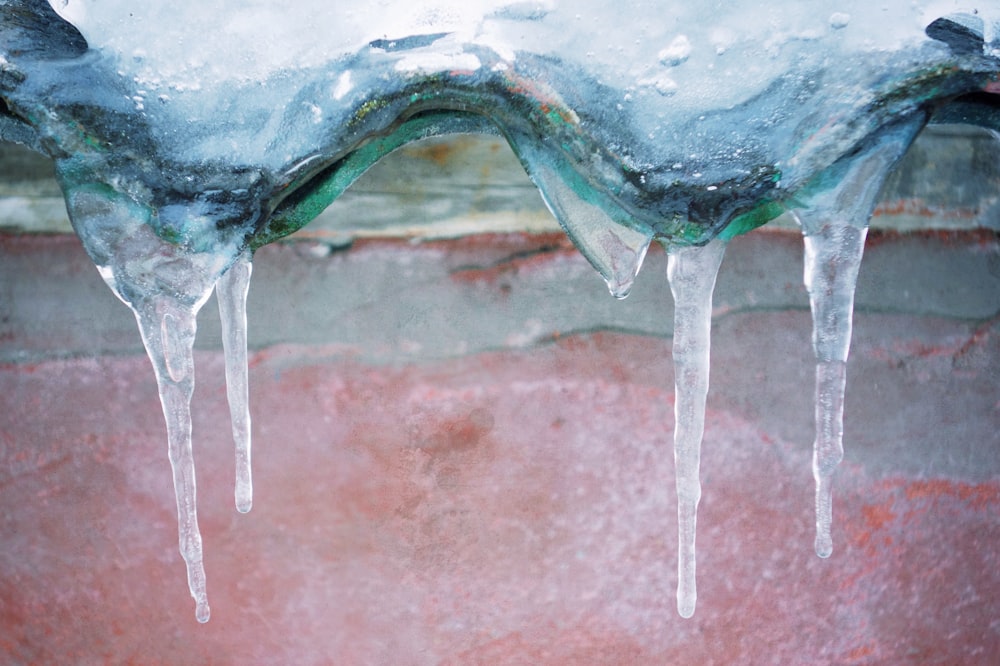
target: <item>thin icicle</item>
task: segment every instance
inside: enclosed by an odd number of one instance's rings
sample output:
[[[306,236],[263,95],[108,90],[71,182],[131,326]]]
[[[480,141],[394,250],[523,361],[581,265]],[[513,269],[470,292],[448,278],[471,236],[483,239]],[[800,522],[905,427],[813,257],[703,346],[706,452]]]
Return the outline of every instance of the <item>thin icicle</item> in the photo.
[[[217,282],[216,293],[219,306],[226,368],[227,396],[229,403],[236,457],[235,501],[237,510],[242,513],[249,512],[252,506],[251,443],[251,423],[248,396],[247,328],[246,301],[252,269],[250,251],[246,250]]]
[[[701,496],[700,476],[700,451],[704,427],[705,409],[709,380],[710,339],[712,299],[716,278],[725,249],[725,242],[716,240],[703,247],[671,248],[668,258],[668,276],[675,303],[673,346],[673,357],[675,372],[675,421],[674,448],[678,505],[678,576],[677,603],[678,613],[686,619],[694,614],[697,598],[695,545],[697,508]]]
[[[803,230],[805,247],[804,282],[809,293],[813,324],[813,345],[816,358],[815,393],[816,432],[812,465],[815,482],[816,528],[815,549],[818,556],[825,558],[832,554],[832,477],[843,456],[843,414],[847,362],[851,339],[855,288],[864,248],[868,222],[888,173],[904,153],[926,120],[924,114],[915,114],[885,130],[863,150],[835,165],[819,181],[835,183],[809,197],[809,207],[794,212]]]
[[[186,306],[165,296],[153,296],[142,304],[133,308],[148,355],[154,367],[167,428],[169,458],[172,469],[177,506],[180,551],[186,564],[189,588],[196,603],[196,619],[203,623],[209,621],[210,611],[207,600],[206,579],[203,565],[202,542],[197,519],[196,485],[191,433],[192,429],[190,406],[194,385],[193,347],[195,337],[197,307]]]
[[[805,283],[810,295],[810,303],[813,316],[813,344],[817,360],[815,380],[815,409],[816,431],[812,466],[816,487],[816,528],[815,549],[818,556],[825,558],[832,554],[832,477],[843,456],[843,411],[846,382],[846,365],[851,337],[854,295],[867,229],[844,224],[836,225],[824,226],[818,234],[805,236]]]

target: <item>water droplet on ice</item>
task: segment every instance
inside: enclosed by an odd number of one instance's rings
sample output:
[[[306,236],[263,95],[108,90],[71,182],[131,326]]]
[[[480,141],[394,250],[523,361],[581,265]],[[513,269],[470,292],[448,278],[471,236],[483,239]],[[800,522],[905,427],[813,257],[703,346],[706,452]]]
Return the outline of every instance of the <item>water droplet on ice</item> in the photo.
[[[660,94],[666,96],[672,95],[676,93],[678,89],[678,85],[671,77],[664,75],[660,75],[640,81],[640,85],[651,86]]]
[[[839,12],[834,12],[829,18],[829,24],[832,29],[841,29],[846,27],[849,23],[851,18],[850,14]]]
[[[670,44],[658,53],[658,59],[662,64],[670,66],[678,66],[687,60],[692,50],[691,44],[686,35],[679,35],[672,40]]]

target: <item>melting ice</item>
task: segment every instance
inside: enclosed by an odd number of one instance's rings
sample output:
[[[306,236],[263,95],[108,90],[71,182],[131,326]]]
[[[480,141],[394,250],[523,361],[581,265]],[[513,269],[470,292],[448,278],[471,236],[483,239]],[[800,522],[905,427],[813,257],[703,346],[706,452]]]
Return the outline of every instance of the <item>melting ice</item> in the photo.
[[[1000,45],[997,17],[940,0],[786,2],[764,7],[757,2],[730,2],[723,11],[699,2],[668,2],[651,18],[647,2],[481,1],[296,2],[294,10],[262,0],[138,3],[123,0],[29,0],[0,0],[0,135],[53,156],[73,225],[106,282],[134,312],[160,390],[177,501],[179,541],[199,622],[209,618],[197,509],[191,421],[195,316],[214,288],[219,298],[236,465],[235,504],[242,513],[252,508],[251,433],[247,376],[246,302],[253,250],[305,225],[379,158],[410,140],[454,132],[493,132],[505,135],[558,221],[617,297],[626,297],[653,239],[668,247],[668,281],[676,307],[673,355],[676,371],[675,453],[678,505],[678,613],[688,618],[696,611],[695,515],[701,494],[699,464],[708,385],[712,291],[727,239],[792,210],[805,237],[805,280],[814,319],[816,433],[813,467],[816,484],[816,553],[831,555],[832,473],[843,456],[842,423],[854,288],[869,216],[883,180],[925,122],[959,103],[973,120],[999,126],[994,106],[977,104],[998,89]]]

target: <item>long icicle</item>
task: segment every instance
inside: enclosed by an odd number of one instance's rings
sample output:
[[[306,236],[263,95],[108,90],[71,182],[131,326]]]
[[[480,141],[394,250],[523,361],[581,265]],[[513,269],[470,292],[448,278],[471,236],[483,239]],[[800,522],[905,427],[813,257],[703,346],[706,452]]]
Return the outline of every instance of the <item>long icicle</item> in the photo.
[[[803,231],[805,249],[804,282],[809,294],[813,325],[813,346],[816,359],[815,390],[816,435],[813,450],[816,522],[815,551],[819,557],[826,558],[832,554],[832,477],[843,456],[843,415],[847,362],[851,339],[855,289],[870,218],[887,175],[911,143],[927,118],[920,113],[900,121],[887,129],[864,149],[835,166],[827,177],[837,184],[812,197],[807,208],[794,211]]]
[[[209,621],[210,611],[208,606],[201,537],[197,519],[196,485],[191,432],[191,416],[190,405],[194,387],[193,347],[196,330],[196,307],[190,307],[162,295],[156,295],[133,308],[148,355],[154,367],[167,428],[169,460],[172,468],[177,507],[180,551],[186,563],[189,589],[196,603],[196,619],[203,623]]]
[[[815,483],[816,524],[815,550],[818,556],[825,558],[832,554],[832,477],[843,456],[843,411],[846,382],[846,363],[851,338],[854,292],[867,232],[867,227],[859,228],[848,224],[834,225],[823,226],[818,233],[805,236],[805,282],[809,292],[813,323],[813,343],[816,356],[815,387],[815,414],[816,430],[812,466]]]
[[[678,505],[678,577],[677,602],[678,614],[687,619],[694,614],[697,599],[695,545],[697,509],[701,494],[700,475],[700,451],[704,428],[705,410],[709,379],[710,338],[713,291],[725,248],[725,241],[716,240],[703,247],[672,248],[668,257],[668,278],[675,303],[673,343],[673,358],[675,373],[675,419],[674,448]]]
[[[245,250],[227,272],[220,277],[215,287],[220,313],[226,372],[227,394],[230,411],[236,458],[235,504],[238,511],[242,513],[250,512],[252,505],[251,443],[251,423],[248,394],[247,327],[246,301],[252,269],[250,250]]]

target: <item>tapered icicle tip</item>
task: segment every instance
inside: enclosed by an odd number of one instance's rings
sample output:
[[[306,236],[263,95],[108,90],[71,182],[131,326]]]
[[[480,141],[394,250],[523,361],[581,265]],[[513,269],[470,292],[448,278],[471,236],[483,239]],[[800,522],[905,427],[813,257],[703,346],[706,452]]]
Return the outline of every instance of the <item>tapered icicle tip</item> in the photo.
[[[604,278],[610,292],[616,299],[622,300],[629,295],[642,265],[652,238],[649,234],[616,225],[604,230],[602,234],[595,234],[590,240],[587,257],[598,268]]]
[[[250,512],[252,508],[252,497],[248,492],[241,495],[240,490],[237,489],[235,500],[237,511],[240,513],[245,514]]]
[[[833,549],[833,544],[831,535],[828,533],[818,533],[815,540],[815,550],[817,555],[821,558],[828,558],[832,555]]]
[[[647,234],[623,227],[606,230],[604,235],[599,237],[600,251],[597,256],[602,267],[601,272],[612,296],[621,301],[629,295],[640,270],[652,238],[651,234]],[[591,258],[592,263],[596,260]]]
[[[685,619],[690,619],[694,615],[696,608],[697,596],[694,590],[684,590],[678,589],[677,596],[677,609],[680,616]]]
[[[198,600],[196,607],[196,618],[198,622],[203,624],[208,622],[210,618],[210,608],[206,600]]]
[[[611,217],[605,209],[580,194],[554,169],[545,165],[544,160],[531,176],[540,189],[547,206],[567,232],[572,241],[605,281],[611,294],[619,300],[627,297],[642,266],[646,253],[654,235],[652,230],[639,225],[631,226]]]

